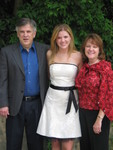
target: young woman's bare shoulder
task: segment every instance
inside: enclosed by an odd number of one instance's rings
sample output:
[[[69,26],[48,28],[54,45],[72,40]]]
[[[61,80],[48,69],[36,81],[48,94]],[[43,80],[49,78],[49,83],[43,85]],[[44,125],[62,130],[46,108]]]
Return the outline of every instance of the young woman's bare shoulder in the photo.
[[[73,52],[73,56],[81,58],[82,57],[81,52],[77,51],[74,53]]]
[[[77,51],[73,54],[73,57],[75,61],[75,62],[78,66],[80,69],[82,65],[82,57],[81,52]]]
[[[47,52],[47,58],[49,58],[51,56],[52,52],[53,51],[49,50]]]

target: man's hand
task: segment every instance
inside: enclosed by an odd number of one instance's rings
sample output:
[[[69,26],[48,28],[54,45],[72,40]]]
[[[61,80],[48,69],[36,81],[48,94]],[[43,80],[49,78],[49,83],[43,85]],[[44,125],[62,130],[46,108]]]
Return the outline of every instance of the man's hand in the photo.
[[[8,107],[4,107],[0,108],[0,116],[6,117],[7,118],[9,114],[9,110]]]

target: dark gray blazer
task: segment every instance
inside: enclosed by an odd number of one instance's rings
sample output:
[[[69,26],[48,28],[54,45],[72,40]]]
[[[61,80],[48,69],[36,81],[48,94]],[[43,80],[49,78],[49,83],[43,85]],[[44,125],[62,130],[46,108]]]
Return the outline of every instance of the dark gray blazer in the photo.
[[[24,68],[21,56],[19,45],[19,43],[11,45],[10,45],[1,49],[0,54],[0,108],[3,107],[8,106],[9,108],[10,115],[15,116],[19,111],[21,105],[24,92],[25,83],[25,79]],[[48,81],[47,64],[46,53],[49,48],[49,46],[44,44],[40,44],[36,42],[34,42],[36,47],[39,65],[39,73],[40,89],[40,93],[42,104],[43,104],[48,85],[49,79]]]

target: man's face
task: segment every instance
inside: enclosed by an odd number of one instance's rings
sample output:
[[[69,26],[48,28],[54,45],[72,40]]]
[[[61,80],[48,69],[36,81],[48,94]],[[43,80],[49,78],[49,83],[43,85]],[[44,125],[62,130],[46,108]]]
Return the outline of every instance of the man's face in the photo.
[[[20,42],[23,47],[24,48],[29,51],[30,46],[31,47],[33,40],[34,39],[36,35],[36,31],[34,31],[33,27],[29,24],[27,24],[27,25],[19,27],[17,33],[17,37],[19,38]]]

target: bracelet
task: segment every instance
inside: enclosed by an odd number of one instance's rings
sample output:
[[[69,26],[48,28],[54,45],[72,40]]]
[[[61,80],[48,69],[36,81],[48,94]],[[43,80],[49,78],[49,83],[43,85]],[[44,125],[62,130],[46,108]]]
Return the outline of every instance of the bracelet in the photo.
[[[101,119],[102,120],[104,119],[98,115],[97,117]]]

